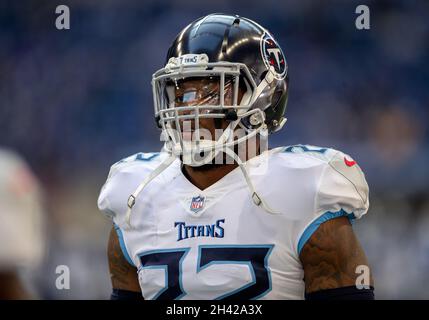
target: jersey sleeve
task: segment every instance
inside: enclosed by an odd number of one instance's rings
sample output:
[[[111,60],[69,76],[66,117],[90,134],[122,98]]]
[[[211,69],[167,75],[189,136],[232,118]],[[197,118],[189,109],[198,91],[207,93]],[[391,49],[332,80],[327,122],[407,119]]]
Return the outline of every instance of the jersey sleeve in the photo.
[[[297,241],[297,251],[299,256],[302,249],[305,244],[322,223],[335,218],[345,216],[352,220],[359,219],[367,213],[369,205],[369,189],[364,174],[358,164],[349,156],[339,151],[330,149],[332,156],[328,158],[319,179],[315,189],[314,206],[313,213],[305,218],[300,224]]]
[[[99,210],[106,216],[113,220],[117,214],[113,210],[112,203],[111,205],[112,198],[118,198],[118,196],[115,196],[115,191],[119,182],[116,176],[120,171],[121,167],[123,167],[129,162],[130,162],[133,156],[131,156],[114,164],[111,166],[106,180],[104,184],[101,189],[97,202]]]
[[[316,196],[315,210],[318,215],[328,212],[337,212],[342,210],[351,215],[351,218],[360,218],[367,213],[369,205],[369,189],[364,174],[358,164],[349,156],[341,152],[337,152],[334,156],[328,163],[322,175]]]
[[[116,224],[120,225],[124,214],[127,209],[127,202],[129,195],[131,195],[147,174],[149,174],[160,162],[164,157],[164,155],[160,153],[137,153],[119,161],[111,166],[107,179],[101,189],[97,202],[99,210],[105,215],[113,220]]]
[[[124,256],[129,263],[134,266],[136,265],[132,258],[126,245],[127,241],[124,230],[127,228],[126,221],[127,204],[128,198],[135,190],[144,178],[147,175],[159,164],[164,155],[159,153],[137,153],[122,160],[111,166],[107,179],[101,189],[97,202],[99,210],[107,217],[112,220],[116,232],[118,236],[119,243]]]

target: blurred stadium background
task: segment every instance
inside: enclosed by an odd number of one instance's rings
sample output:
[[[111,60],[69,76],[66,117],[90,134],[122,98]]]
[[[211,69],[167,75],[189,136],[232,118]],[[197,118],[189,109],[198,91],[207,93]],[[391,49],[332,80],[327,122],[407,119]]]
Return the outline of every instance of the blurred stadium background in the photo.
[[[97,211],[96,200],[111,164],[128,155],[140,151],[159,151],[161,144],[154,122],[150,82],[152,73],[163,65],[166,51],[175,35],[192,20],[212,12],[236,13],[255,20],[268,28],[277,38],[287,57],[291,81],[290,97],[287,114],[289,120],[284,130],[272,136],[271,146],[302,143],[334,147],[352,155],[364,170],[370,186],[370,212],[354,225],[368,256],[376,282],[376,298],[428,299],[429,273],[429,89],[429,2],[408,0],[346,1],[290,0],[182,1],[142,0],[4,1],[0,1],[0,146],[15,150],[24,156],[42,183],[46,204],[48,248],[43,265],[28,272],[27,279],[42,299],[107,299],[111,293],[105,252],[110,222]],[[371,13],[371,30],[359,32],[355,27],[355,9],[358,4],[370,5]],[[71,13],[71,30],[60,31],[55,28],[55,7],[61,4],[69,5]],[[56,265],[69,265],[71,272],[71,290],[56,290]]]

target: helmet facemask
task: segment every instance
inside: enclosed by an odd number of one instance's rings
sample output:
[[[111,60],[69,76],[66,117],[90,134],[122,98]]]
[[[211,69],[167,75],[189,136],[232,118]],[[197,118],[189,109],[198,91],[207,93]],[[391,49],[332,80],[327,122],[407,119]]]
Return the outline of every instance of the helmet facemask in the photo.
[[[156,119],[163,132],[166,150],[177,156],[181,156],[183,163],[193,166],[200,166],[211,162],[218,154],[226,149],[242,143],[267,130],[264,108],[260,106],[256,107],[258,99],[266,95],[273,78],[270,71],[258,86],[251,75],[246,65],[240,63],[222,62],[209,63],[206,54],[189,54],[175,58],[171,58],[165,67],[154,74],[152,82]],[[209,119],[213,119],[216,129],[214,134],[201,125]],[[247,133],[236,139],[234,132],[239,127]],[[199,86],[186,85],[192,82]],[[240,100],[240,87],[243,92]],[[219,123],[223,124],[221,129]]]

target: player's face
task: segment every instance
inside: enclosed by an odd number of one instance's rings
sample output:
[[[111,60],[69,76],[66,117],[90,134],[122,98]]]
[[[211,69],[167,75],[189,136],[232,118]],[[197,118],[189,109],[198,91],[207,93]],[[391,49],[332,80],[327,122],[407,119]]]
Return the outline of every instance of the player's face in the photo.
[[[175,82],[175,107],[206,106],[216,106],[220,105],[220,81],[216,78],[211,79],[207,78],[193,78]],[[210,140],[215,140],[216,135],[215,130],[223,130],[227,128],[229,122],[223,119],[205,118],[199,117],[199,124],[200,130],[204,129],[209,132],[211,136]],[[194,119],[180,120],[180,129],[184,140],[190,141],[195,139],[194,133],[196,128]],[[224,105],[233,105],[233,84],[232,80],[226,80],[224,88]],[[219,111],[204,107],[198,112],[202,115],[207,115],[214,112],[219,113]],[[186,111],[180,111],[178,115],[193,115],[196,111],[191,109]],[[239,89],[237,103],[239,103],[243,95],[243,91]],[[202,139],[206,139],[206,136],[201,136]]]

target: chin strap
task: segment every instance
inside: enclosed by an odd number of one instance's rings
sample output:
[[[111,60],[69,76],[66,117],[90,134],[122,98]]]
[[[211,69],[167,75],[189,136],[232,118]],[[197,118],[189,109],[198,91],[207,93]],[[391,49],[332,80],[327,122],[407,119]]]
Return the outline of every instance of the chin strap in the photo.
[[[273,214],[280,214],[280,212],[273,210],[267,203],[256,191],[248,173],[244,163],[243,163],[239,157],[233,150],[229,148],[225,148],[224,152],[230,156],[236,161],[240,168],[246,181],[248,187],[251,193],[251,196],[253,201],[255,205],[260,206],[268,213]]]
[[[131,226],[130,220],[131,216],[131,212],[134,205],[135,205],[136,199],[141,192],[147,184],[155,178],[172,164],[176,158],[176,156],[172,154],[170,154],[168,158],[163,162],[155,169],[142,181],[138,187],[133,193],[133,194],[129,196],[127,203],[126,222],[127,223],[130,228]]]

